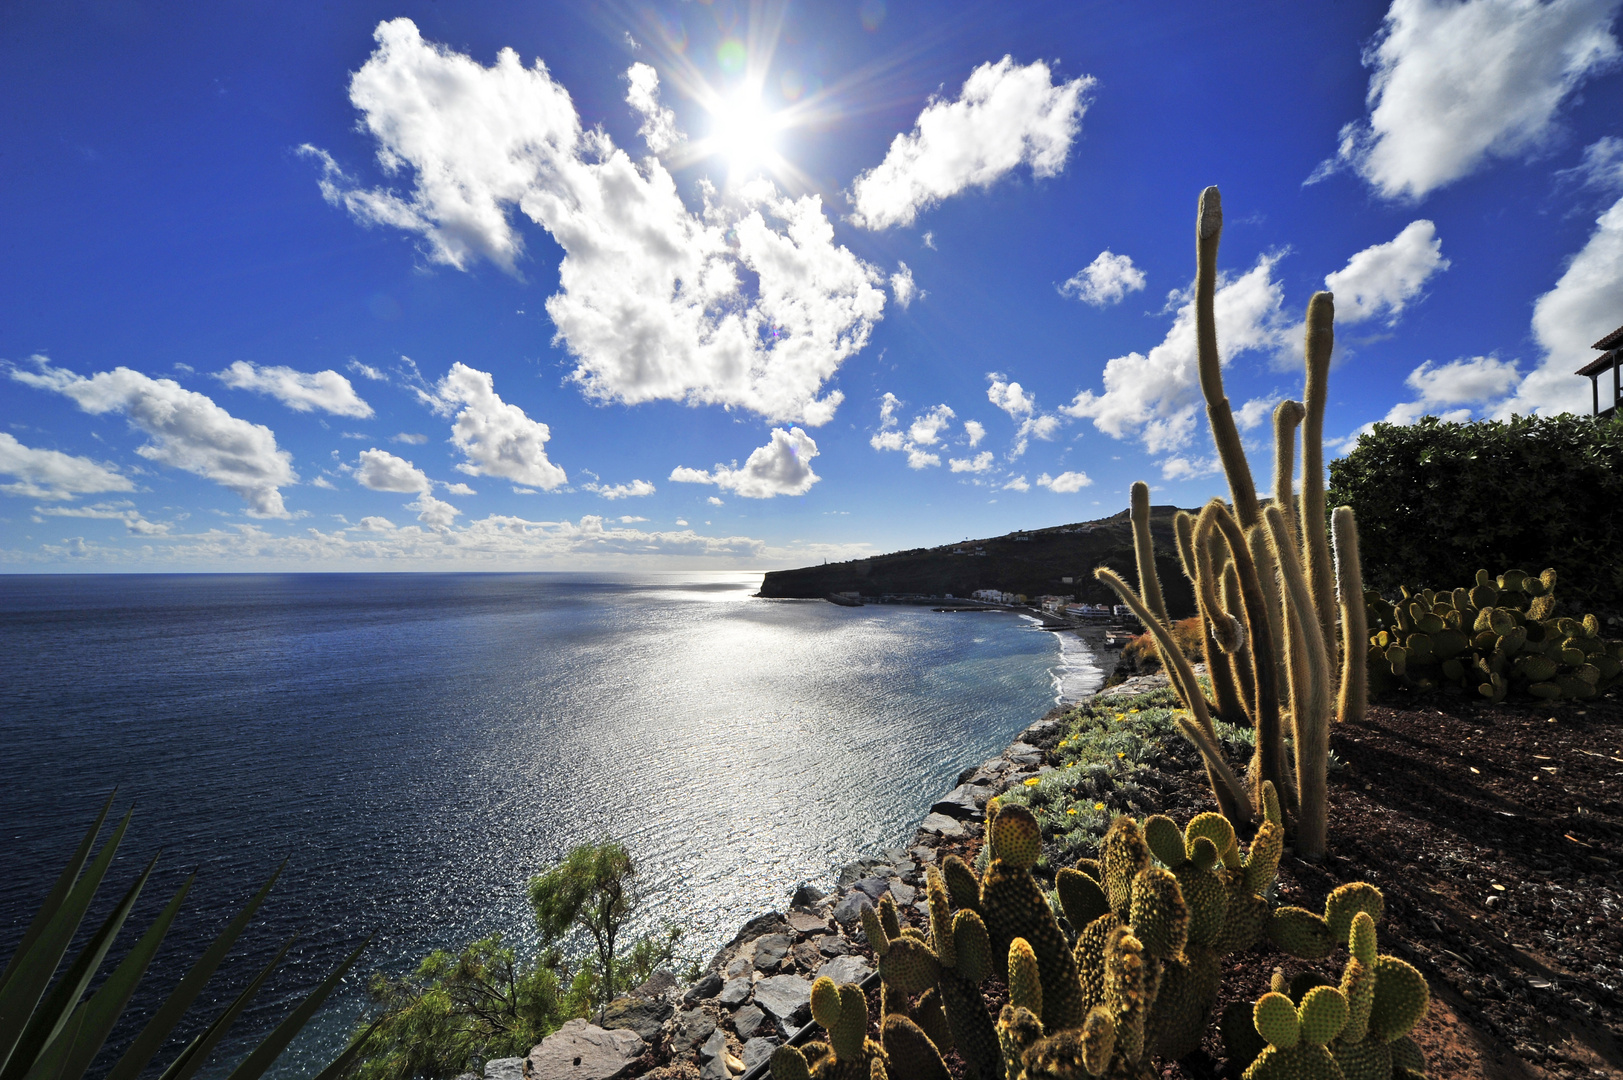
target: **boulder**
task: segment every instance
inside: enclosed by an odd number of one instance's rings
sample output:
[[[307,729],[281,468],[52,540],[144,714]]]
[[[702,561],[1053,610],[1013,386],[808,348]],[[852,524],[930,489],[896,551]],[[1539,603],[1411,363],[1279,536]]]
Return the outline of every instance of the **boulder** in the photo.
[[[809,1012],[811,981],[796,975],[778,975],[760,981],[755,988],[755,1001],[786,1030],[798,1024]]]
[[[757,1037],[750,1039],[744,1043],[741,1056],[747,1071],[770,1059],[772,1053],[780,1043],[779,1039],[768,1037]]]
[[[765,972],[774,972],[780,967],[790,948],[793,938],[788,934],[773,934],[758,939],[755,944],[753,963],[756,969]]]
[[[876,903],[883,894],[890,889],[890,879],[886,877],[872,876],[861,879],[854,883],[853,889],[860,892],[868,897],[870,901]]]
[[[700,1048],[701,1065],[700,1074],[701,1080],[730,1080],[730,1074],[725,1062],[727,1047],[726,1037],[722,1031],[717,1029]]]
[[[716,1022],[702,1009],[684,1010],[678,1015],[673,1036],[673,1051],[681,1053],[710,1037],[716,1029]]]
[[[917,896],[917,890],[913,887],[896,878],[889,883],[894,902],[900,907],[913,903]]]
[[[965,830],[962,824],[956,819],[940,813],[933,812],[926,816],[920,826],[921,831],[938,835],[948,838],[959,838],[965,835]]]
[[[862,957],[855,955],[847,955],[830,959],[817,969],[816,973],[819,977],[826,976],[832,979],[837,984],[851,983],[860,985],[874,970]]]
[[[520,1057],[514,1057],[486,1061],[484,1069],[484,1080],[523,1080],[524,1073],[523,1066],[525,1058]]]
[[[599,1026],[609,1030],[630,1030],[646,1041],[655,1042],[659,1038],[665,1022],[675,1011],[674,1005],[664,1000],[633,997],[615,999],[606,1008]]]
[[[733,1016],[733,1028],[741,1038],[747,1038],[754,1034],[766,1018],[764,1011],[755,1004],[746,1004],[738,1009]]]
[[[818,944],[818,951],[822,956],[831,957],[849,954],[851,950],[849,943],[842,935],[830,935],[822,938]]]
[[[697,1001],[713,997],[720,992],[723,986],[723,980],[720,974],[715,972],[710,972],[693,985],[683,996],[684,1003],[691,1004]]]
[[[751,979],[747,976],[729,979],[723,986],[717,998],[719,1004],[730,1009],[742,1004],[749,998],[751,990]]]
[[[931,812],[963,820],[979,820],[985,816],[975,797],[975,788],[968,784],[961,784],[952,791],[935,802],[931,807]]]
[[[677,986],[678,982],[674,974],[665,969],[660,969],[652,974],[646,981],[633,989],[631,993],[636,996],[648,998],[660,997]]]
[[[614,1080],[627,1074],[646,1047],[645,1041],[632,1030],[606,1030],[581,1018],[569,1021],[531,1050],[529,1057],[532,1080]]]
[[[726,976],[729,980],[747,976],[755,969],[752,959],[741,952],[730,960],[726,968]]]
[[[872,901],[862,892],[853,890],[833,909],[833,916],[839,923],[850,926],[858,924],[861,917],[860,913],[863,906],[872,906]]]
[[[824,898],[826,894],[822,890],[807,882],[801,882],[791,898],[791,904],[796,907],[809,908]]]
[[[802,935],[823,934],[829,931],[827,918],[808,912],[797,912],[791,913],[788,917],[788,921],[792,930],[796,933]]]

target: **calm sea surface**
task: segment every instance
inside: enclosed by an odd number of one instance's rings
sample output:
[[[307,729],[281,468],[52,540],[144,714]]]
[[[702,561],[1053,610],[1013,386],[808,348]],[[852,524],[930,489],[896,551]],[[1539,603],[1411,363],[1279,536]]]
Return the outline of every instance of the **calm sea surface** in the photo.
[[[289,934],[301,934],[287,965],[210,1073],[217,1076],[353,943],[378,932],[359,968],[401,970],[426,952],[499,930],[521,943],[533,940],[523,884],[578,843],[611,836],[627,845],[639,868],[641,926],[672,919],[688,927],[687,952],[704,960],[747,917],[783,905],[800,880],[827,886],[839,864],[903,839],[961,769],[989,757],[1057,700],[1090,692],[1100,677],[1084,647],[1012,615],[752,599],[760,575],[414,575],[0,576],[0,828],[7,872],[0,876],[0,962],[8,956],[39,901],[110,789],[137,813],[104,893],[115,895],[160,847],[164,857],[126,936],[130,940],[192,868],[199,880],[132,1010],[150,1010],[235,910],[285,857],[289,866],[205,1006],[217,1012]],[[311,1075],[337,1051],[364,998],[358,974],[277,1065],[277,1076]]]

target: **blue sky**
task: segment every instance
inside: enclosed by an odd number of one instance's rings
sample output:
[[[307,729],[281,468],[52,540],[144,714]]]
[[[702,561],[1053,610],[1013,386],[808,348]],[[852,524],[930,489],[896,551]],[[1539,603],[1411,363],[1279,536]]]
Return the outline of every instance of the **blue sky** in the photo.
[[[13,4],[0,31],[0,164],[8,211],[0,225],[0,561],[9,570],[772,568],[1101,517],[1124,509],[1132,480],[1185,507],[1222,492],[1195,383],[1188,301],[1198,193],[1218,184],[1225,212],[1218,314],[1227,390],[1265,475],[1272,405],[1300,393],[1300,319],[1313,290],[1336,291],[1338,346],[1325,432],[1340,453],[1372,422],[1588,410],[1587,345],[1623,322],[1623,100],[1616,0],[1422,0],[1284,8],[1276,4],[611,3],[173,4]]]

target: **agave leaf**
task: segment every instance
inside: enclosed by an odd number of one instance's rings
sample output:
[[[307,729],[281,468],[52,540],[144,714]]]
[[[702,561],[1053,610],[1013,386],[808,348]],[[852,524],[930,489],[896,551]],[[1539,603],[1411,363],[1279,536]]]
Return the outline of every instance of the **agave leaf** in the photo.
[[[189,1044],[161,1075],[160,1080],[188,1080],[202,1065],[235,1021],[246,1008],[297,939],[296,935],[287,940],[273,958],[225,1011]]]
[[[105,1080],[135,1080],[161,1048],[174,1028],[181,1020],[278,879],[286,864],[284,860],[256,894],[216,938],[158,1010],[107,1075]]]
[[[183,883],[169,903],[130,952],[90,999],[78,1007],[73,1023],[80,1026],[71,1039],[65,1030],[48,1046],[30,1073],[30,1077],[49,1075],[53,1072],[64,1080],[79,1080],[88,1068],[119,1018],[166,934],[195,878],[195,873]]]
[[[42,1080],[55,1072],[60,1063],[49,1051],[53,1043],[59,1043],[63,1054],[70,1043],[59,1038],[92,979],[105,958],[157,862],[155,855],[144,870],[39,1006],[16,1046],[9,1063],[0,1073],[0,1080],[15,1080],[26,1075]]]
[[[314,1080],[339,1080],[348,1070],[351,1063],[359,1054],[370,1037],[388,1018],[388,1014],[377,1017],[367,1029],[354,1038],[344,1052],[325,1067]]]
[[[331,991],[372,940],[370,935],[268,1036],[248,1056],[230,1075],[226,1080],[258,1080],[297,1034],[305,1027]]]
[[[21,959],[30,949],[70,891],[93,846],[95,838],[104,823],[116,795],[116,789],[109,796],[100,813],[80,843],[79,847],[58,879],[23,936],[16,950],[0,978],[0,987],[4,987],[14,973]]]
[[[132,810],[127,812],[94,861],[65,897],[28,951],[15,961],[13,974],[0,989],[0,1069],[7,1069],[21,1038],[109,866],[131,818]]]

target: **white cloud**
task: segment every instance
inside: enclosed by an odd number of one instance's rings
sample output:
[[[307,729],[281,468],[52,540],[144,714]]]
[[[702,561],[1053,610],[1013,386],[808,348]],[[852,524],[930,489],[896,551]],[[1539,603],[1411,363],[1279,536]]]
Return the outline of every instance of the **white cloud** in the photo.
[[[16,482],[0,485],[0,492],[33,499],[66,500],[84,494],[135,490],[134,483],[111,466],[54,450],[30,448],[8,433],[0,432],[0,473],[16,478]]]
[[[1559,108],[1586,78],[1613,65],[1620,50],[1609,29],[1618,5],[1610,0],[1393,0],[1381,30],[1364,55],[1365,65],[1373,69],[1367,96],[1369,118],[1343,127],[1337,157],[1319,167],[1309,183],[1348,164],[1384,197],[1417,199],[1476,170],[1488,157],[1506,158],[1532,153],[1546,145],[1557,128]]]
[[[250,362],[238,360],[214,376],[230,387],[270,395],[295,411],[306,412],[318,409],[336,415],[363,418],[374,416],[373,408],[358,396],[349,380],[334,370],[306,373],[283,366],[258,366]]]
[[[969,420],[964,423],[965,432],[968,438],[968,445],[972,448],[976,447],[986,435],[986,429],[979,421]]]
[[[941,432],[948,427],[955,414],[951,408],[944,404],[940,404],[914,419],[908,430],[909,441],[923,445],[934,445],[939,439]]]
[[[774,427],[770,443],[753,451],[742,468],[717,465],[713,472],[683,467],[674,468],[669,478],[672,482],[713,484],[743,497],[760,499],[783,495],[802,495],[821,479],[813,472],[810,462],[819,452],[815,442],[806,432],[797,427],[787,431]],[[720,500],[712,498],[712,503],[720,505]]]
[[[843,395],[822,389],[845,359],[864,347],[885,303],[881,273],[836,243],[819,197],[784,198],[765,180],[746,185],[720,205],[706,188],[704,212],[694,215],[683,204],[672,176],[655,156],[636,163],[599,129],[584,130],[568,94],[539,60],[526,69],[513,49],[502,50],[492,68],[424,40],[409,19],[395,19],[376,27],[377,49],[352,79],[349,96],[378,145],[384,172],[413,176],[411,192],[358,188],[322,150],[305,149],[323,163],[322,194],[364,223],[386,225],[420,235],[428,260],[464,269],[483,258],[516,275],[524,242],[508,217],[514,207],[545,229],[563,249],[559,291],[546,302],[559,339],[578,363],[571,377],[592,398],[632,403],[659,399],[741,407],[776,420],[821,424],[830,420]]]
[[[337,490],[336,485],[324,476],[317,476],[309,482],[312,487],[328,490]]]
[[[388,381],[388,376],[380,370],[352,358],[346,365],[349,369],[373,381]]]
[[[248,504],[250,516],[288,518],[279,487],[297,482],[289,452],[278,449],[271,429],[232,416],[205,395],[185,389],[170,379],[153,379],[123,366],[88,378],[50,365],[43,357],[36,357],[37,373],[13,368],[11,378],[34,387],[60,393],[74,400],[84,412],[98,415],[117,410],[152,440],[136,452],[151,461],[200,475],[236,493]]]
[[[1002,485],[1002,490],[1014,490],[1023,492],[1029,491],[1031,486],[1024,475],[1020,475],[1012,478]]]
[[[530,419],[520,407],[503,401],[494,391],[492,376],[457,362],[436,386],[430,402],[438,411],[448,414],[461,404],[453,423],[452,441],[469,459],[456,467],[467,475],[500,477],[543,490],[553,490],[568,481],[564,470],[548,460],[545,445],[551,437],[547,424]]]
[[[398,442],[410,445],[424,445],[428,440],[426,435],[418,433],[411,433],[401,432],[392,437],[392,441]]]
[[[621,515],[618,520],[621,524],[632,524],[646,522],[650,519],[645,517],[630,515]]]
[[[472,496],[477,494],[477,491],[467,484],[458,482],[454,483],[449,483],[441,482],[447,492],[451,494],[463,496]]]
[[[1573,373],[1600,355],[1589,346],[1623,322],[1623,198],[1599,216],[1595,230],[1552,289],[1536,300],[1531,328],[1543,354],[1539,366],[1528,374],[1512,396],[1495,408],[1495,415],[1502,418],[1511,414],[1551,414],[1567,411],[1583,414],[1590,410],[1592,393],[1587,380]]]
[[[907,446],[908,465],[910,469],[919,470],[934,466],[939,466],[941,458],[938,454],[926,451],[913,446]]]
[[[984,451],[969,459],[949,459],[950,471],[954,473],[966,472],[979,474],[990,471],[993,463],[993,455],[991,451]]]
[[[647,496],[655,493],[656,487],[650,482],[634,478],[629,484],[603,485],[594,482],[582,485],[585,490],[594,492],[604,499],[617,500],[622,498]]]
[[[982,64],[972,72],[955,101],[933,98],[921,113],[912,132],[897,135],[881,164],[857,177],[852,186],[853,222],[872,230],[913,223],[919,212],[972,186],[987,187],[1023,163],[1038,177],[1054,176],[1062,170],[1088,103],[1087,94],[1096,80],[1085,75],[1055,87],[1049,66],[1041,60],[1022,67],[1006,55],[1000,62]]]
[[[1163,479],[1171,481],[1188,480],[1216,474],[1221,471],[1220,461],[1215,457],[1207,459],[1193,459],[1183,456],[1172,456],[1160,462]]]
[[[1164,340],[1145,355],[1135,352],[1106,362],[1103,394],[1085,390],[1060,411],[1077,418],[1091,418],[1098,429],[1118,439],[1138,435],[1152,454],[1173,450],[1186,444],[1194,433],[1197,410],[1204,404],[1199,390],[1193,298],[1188,296],[1180,308]],[[1226,364],[1245,351],[1278,349],[1288,341],[1289,329],[1282,308],[1283,286],[1271,276],[1280,254],[1264,254],[1251,270],[1236,278],[1221,274],[1213,305],[1221,360]]]
[[[1623,190],[1623,138],[1615,136],[1605,136],[1585,148],[1580,164],[1569,169],[1559,170],[1556,175],[1564,181],[1574,182],[1582,187],[1596,190],[1609,194],[1615,194]]]
[[[431,484],[425,473],[410,462],[386,451],[373,448],[360,453],[356,476],[357,482],[371,490],[406,493],[421,493],[431,490]]]
[[[1056,493],[1074,493],[1094,483],[1085,473],[1073,471],[1066,471],[1055,477],[1050,477],[1046,472],[1040,475],[1036,483],[1040,486],[1045,487]]]
[[[1104,306],[1120,302],[1130,292],[1141,290],[1146,286],[1146,277],[1133,263],[1128,255],[1116,255],[1105,249],[1092,262],[1058,287],[1061,294],[1094,306]]]
[[[898,305],[904,310],[908,309],[915,297],[921,298],[924,294],[917,289],[912,272],[904,261],[898,261],[898,271],[890,276],[890,282],[893,294]]]
[[[1326,276],[1324,285],[1335,294],[1337,323],[1353,323],[1384,315],[1393,323],[1407,303],[1417,295],[1432,274],[1448,268],[1450,263],[1440,252],[1441,242],[1432,221],[1422,219],[1410,223],[1391,241],[1366,248],[1352,256],[1345,267]]]
[[[725,505],[721,498],[714,496],[710,496],[707,500],[708,504],[715,506],[720,506]],[[710,524],[707,520],[706,525]]]
[[[460,512],[457,508],[436,498],[425,490],[413,501],[406,504],[406,508],[417,511],[419,522],[436,531],[444,531],[450,529]]]
[[[1239,409],[1233,414],[1241,430],[1252,430],[1270,418],[1274,407],[1275,403],[1263,398],[1250,399]]]
[[[629,86],[625,101],[643,118],[638,132],[652,154],[660,155],[686,138],[677,128],[674,112],[659,103],[659,82],[656,70],[646,63],[638,62],[631,65],[626,74]]]
[[[922,235],[921,239],[923,246],[931,250],[936,250],[933,231],[928,230]]]
[[[988,373],[987,377],[990,382],[987,395],[989,401],[1018,421],[1032,413],[1035,407],[1034,397],[1023,390],[1019,383],[1007,381],[1004,376],[998,373]]]
[[[45,507],[36,507],[35,512],[43,516],[111,520],[122,521],[130,534],[149,537],[167,535],[173,527],[167,523],[155,523],[147,520],[126,501],[112,503],[100,503],[87,506],[65,507],[61,506]]]

